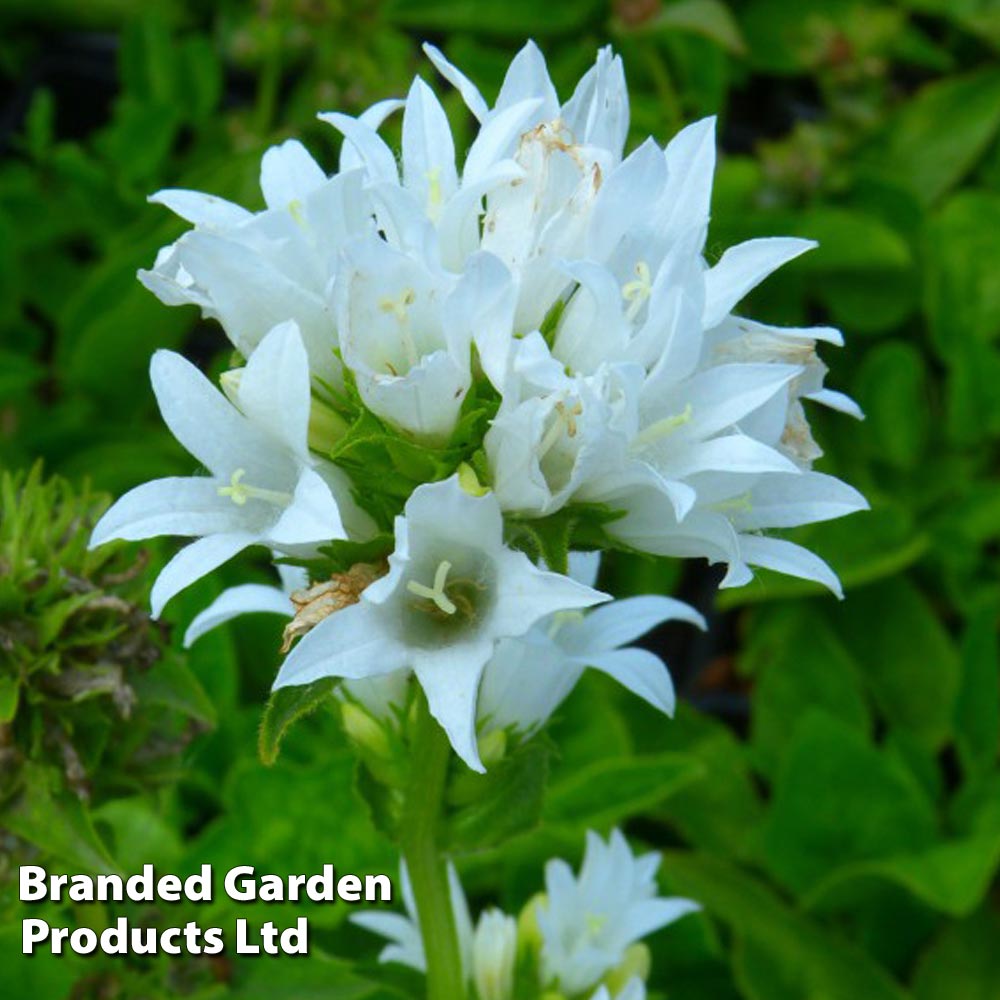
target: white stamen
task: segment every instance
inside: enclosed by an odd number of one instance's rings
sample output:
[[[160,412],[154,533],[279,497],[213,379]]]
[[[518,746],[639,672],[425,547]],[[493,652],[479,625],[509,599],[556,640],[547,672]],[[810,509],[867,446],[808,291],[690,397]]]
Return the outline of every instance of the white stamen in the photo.
[[[685,425],[692,419],[693,411],[693,406],[689,402],[682,413],[665,417],[646,428],[635,437],[633,447],[638,450],[647,447],[663,437],[668,435],[681,426]]]
[[[412,580],[407,583],[407,590],[416,596],[430,600],[445,614],[452,615],[457,611],[457,607],[446,594],[445,589],[448,574],[453,566],[449,561],[443,560],[439,564],[435,573],[433,585],[429,587],[424,584]]]
[[[628,282],[622,287],[622,296],[629,304],[625,314],[625,319],[630,322],[636,318],[643,304],[650,296],[652,289],[651,274],[649,266],[644,260],[638,260],[635,265],[636,279]]]
[[[233,472],[229,485],[218,487],[217,492],[219,496],[228,496],[236,506],[243,506],[251,499],[256,499],[282,507],[286,506],[292,502],[293,498],[292,494],[253,486],[242,481],[247,470],[240,468]]]

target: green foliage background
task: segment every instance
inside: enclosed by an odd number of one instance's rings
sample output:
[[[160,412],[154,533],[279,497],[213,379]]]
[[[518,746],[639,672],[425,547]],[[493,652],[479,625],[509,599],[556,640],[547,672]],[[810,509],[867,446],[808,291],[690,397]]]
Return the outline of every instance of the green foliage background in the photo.
[[[583,830],[623,823],[633,839],[664,849],[663,886],[701,901],[705,912],[652,938],[654,994],[676,1000],[988,1000],[1000,997],[1000,675],[996,640],[1000,597],[1000,5],[993,0],[731,0],[478,0],[273,0],[257,3],[6,0],[0,7],[0,63],[9,129],[0,177],[0,460],[10,470],[44,459],[48,470],[115,494],[145,479],[192,470],[157,418],[145,371],[155,347],[179,348],[218,371],[227,356],[221,333],[190,310],[166,309],[134,277],[182,227],[144,197],[161,186],[193,186],[257,206],[256,168],[267,145],[296,134],[331,168],[337,141],[313,114],[402,95],[413,72],[434,75],[418,51],[421,38],[436,42],[490,94],[526,35],[540,42],[563,94],[607,41],[624,55],[633,106],[633,140],[651,132],[662,142],[689,119],[719,113],[721,149],[709,254],[751,235],[815,236],[822,247],[766,283],[745,310],[772,323],[831,322],[845,329],[847,349],[825,351],[833,385],[859,398],[868,422],[812,411],[825,469],[861,488],[873,511],[797,533],[836,567],[849,593],[842,605],[800,582],[763,574],[749,587],[718,596],[709,642],[673,643],[684,705],[670,723],[595,678],[585,678],[551,732],[557,750],[540,827],[462,863],[471,895],[517,908],[539,887],[545,857],[579,858]],[[373,828],[353,788],[353,758],[330,715],[315,714],[287,737],[280,762],[267,769],[254,756],[257,723],[277,659],[277,623],[259,618],[210,635],[195,646],[187,665],[211,702],[215,726],[186,745],[173,783],[118,785],[72,821],[54,796],[40,824],[77,832],[34,848],[58,870],[93,869],[94,837],[124,871],[151,860],[163,871],[251,864],[270,872],[311,872],[327,860],[353,871],[394,870],[394,850]],[[0,916],[5,998],[354,998],[416,995],[417,980],[374,962],[378,944],[345,923],[345,906],[310,906],[314,946],[309,960],[22,960],[9,835]],[[620,559],[604,569],[617,592],[706,590],[701,569]],[[211,909],[120,912],[163,923],[226,923],[244,911],[219,901]],[[256,569],[220,572],[173,603],[169,618],[183,624],[223,586]],[[85,56],[117,77],[72,94],[64,77]],[[92,909],[50,914],[54,922],[103,922]],[[292,922],[291,907],[249,913]],[[341,963],[346,955],[365,957],[356,972]]]

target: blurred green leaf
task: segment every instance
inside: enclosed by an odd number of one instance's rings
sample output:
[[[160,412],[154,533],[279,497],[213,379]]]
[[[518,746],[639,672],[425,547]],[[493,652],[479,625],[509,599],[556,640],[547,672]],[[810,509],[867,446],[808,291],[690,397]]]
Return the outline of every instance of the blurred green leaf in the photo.
[[[888,121],[879,136],[858,159],[861,168],[905,186],[924,204],[931,205],[963,178],[978,160],[1000,127],[1000,70],[991,67],[964,75],[933,82],[926,86]]]
[[[572,824],[577,828],[605,829],[629,816],[650,808],[685,787],[705,777],[704,767],[694,755],[669,753],[656,756],[600,761],[576,771],[552,784],[545,805],[544,814],[547,822]]]
[[[866,738],[844,723],[820,712],[810,712],[801,722],[775,783],[773,800],[762,835],[762,844],[769,868],[780,881],[799,893],[809,893],[833,871],[847,864],[928,848],[935,841],[936,825],[932,808],[914,779],[902,766],[869,744]]]
[[[950,1000],[960,997],[964,1000],[995,1000],[1000,979],[1000,950],[996,947],[1000,938],[1000,916],[989,908],[962,922],[945,926],[922,957],[915,974],[913,986],[914,1000]]]
[[[826,931],[812,920],[787,906],[766,885],[735,866],[715,857],[668,850],[662,863],[672,890],[699,901],[710,914],[724,921],[785,971],[784,984],[794,983],[797,997],[814,997],[829,1000],[906,1000],[906,992],[860,949],[845,942],[833,931]]]

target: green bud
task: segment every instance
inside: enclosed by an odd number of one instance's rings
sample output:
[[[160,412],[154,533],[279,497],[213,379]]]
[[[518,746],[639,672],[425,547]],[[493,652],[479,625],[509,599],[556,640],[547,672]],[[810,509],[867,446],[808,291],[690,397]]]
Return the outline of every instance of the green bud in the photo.
[[[220,375],[219,379],[222,390],[229,402],[238,407],[238,393],[240,383],[244,369],[242,367],[230,369],[224,372]]]
[[[477,475],[472,466],[464,462],[458,466],[458,474],[459,484],[464,491],[470,495],[476,497],[480,497],[489,492],[489,488],[483,485],[479,480]]]
[[[313,398],[311,406],[308,428],[308,445],[312,450],[322,454],[327,454],[336,443],[344,436],[348,429],[348,422],[330,406]]]
[[[612,996],[616,996],[634,976],[644,981],[648,978],[651,968],[651,958],[649,948],[644,943],[635,943],[627,948],[622,962],[605,977],[603,982]]]
[[[523,957],[527,954],[534,956],[540,953],[544,941],[538,923],[537,913],[540,907],[547,906],[547,895],[541,891],[531,898],[522,910],[518,918],[518,954]]]
[[[391,750],[388,738],[383,726],[361,707],[351,702],[344,702],[341,706],[341,716],[344,729],[349,738],[359,747],[377,758],[386,759],[390,757]]]
[[[495,729],[478,739],[478,747],[481,760],[484,766],[488,768],[497,764],[504,758],[507,748],[507,738],[506,731],[501,729]]]

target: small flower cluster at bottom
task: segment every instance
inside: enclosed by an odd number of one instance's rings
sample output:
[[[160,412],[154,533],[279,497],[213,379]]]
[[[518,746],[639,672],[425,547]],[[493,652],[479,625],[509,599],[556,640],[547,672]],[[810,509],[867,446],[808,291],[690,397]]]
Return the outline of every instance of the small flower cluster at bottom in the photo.
[[[578,876],[563,859],[551,859],[545,867],[545,891],[531,899],[517,918],[490,907],[474,923],[456,870],[449,865],[449,884],[465,980],[473,986],[477,1000],[510,1000],[514,997],[538,995],[546,1000],[646,1000],[645,980],[650,970],[649,950],[639,939],[700,908],[688,899],[658,897],[655,877],[661,857],[656,851],[635,857],[620,830],[613,830],[607,842],[589,830],[585,854]],[[426,972],[425,950],[419,927],[417,907],[404,861],[401,867],[402,892],[407,915],[365,912],[354,915],[351,921],[390,940],[379,955],[382,962],[395,962]]]

